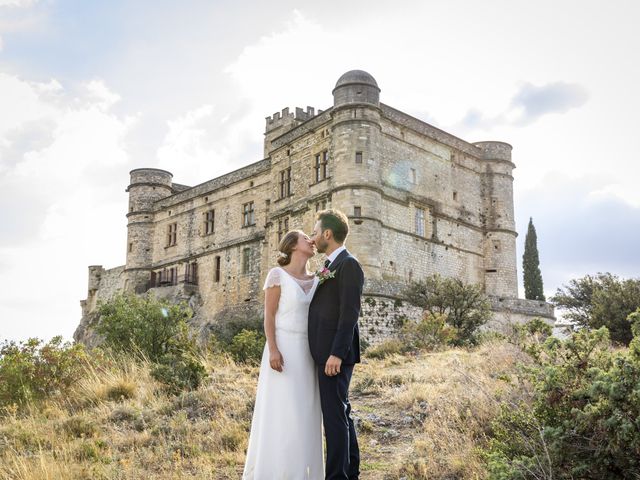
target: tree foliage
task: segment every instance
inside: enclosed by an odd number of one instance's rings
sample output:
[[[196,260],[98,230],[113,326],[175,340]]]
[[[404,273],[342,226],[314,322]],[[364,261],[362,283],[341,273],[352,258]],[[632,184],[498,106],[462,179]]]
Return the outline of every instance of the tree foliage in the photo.
[[[87,358],[83,345],[63,341],[63,336],[56,336],[46,343],[37,338],[30,338],[23,342],[5,341],[0,347],[0,406],[15,404],[22,407],[29,403],[44,400],[56,394],[65,394],[82,374],[82,367]]]
[[[477,341],[476,332],[479,327],[487,322],[491,315],[490,304],[480,285],[466,284],[459,279],[443,277],[438,274],[434,274],[422,281],[412,282],[404,292],[405,296],[410,303],[421,308],[430,314],[444,316],[447,324],[455,328],[458,333],[451,343],[455,345],[473,344]]]
[[[629,316],[629,322],[633,322],[634,337],[629,348],[612,349],[607,327],[580,330],[564,341],[549,336],[542,344],[531,343],[528,347],[533,363],[521,370],[521,380],[533,387],[532,398],[517,405],[505,404],[492,426],[493,436],[486,454],[491,477],[497,479],[636,479],[640,465],[640,310]]]
[[[632,339],[631,324],[626,318],[640,306],[640,279],[630,279],[622,280],[610,273],[599,273],[595,276],[587,275],[579,279],[573,279],[568,284],[558,289],[556,293],[550,300],[558,308],[565,311],[563,316],[581,326],[596,329],[606,325],[610,333],[611,340],[617,343],[628,345]]]
[[[119,293],[107,302],[100,302],[98,309],[100,320],[96,327],[96,332],[103,336],[104,340],[102,347],[109,349],[116,353],[127,353],[147,358],[153,363],[152,374],[157,380],[165,384],[168,391],[175,393],[183,389],[196,389],[206,375],[205,370],[198,357],[199,353],[194,335],[190,334],[188,321],[194,314],[185,302],[174,304],[166,300],[159,300],[148,291],[144,296],[127,293]]]
[[[525,239],[525,244],[523,258],[523,271],[525,295],[526,299],[546,301],[543,291],[543,282],[540,268],[539,255],[537,245],[537,234],[531,218],[530,219],[527,232]]]

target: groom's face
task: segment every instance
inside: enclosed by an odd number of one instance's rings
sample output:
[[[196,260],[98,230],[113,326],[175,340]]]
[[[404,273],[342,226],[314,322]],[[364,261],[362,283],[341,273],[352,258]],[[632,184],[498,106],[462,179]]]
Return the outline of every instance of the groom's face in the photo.
[[[321,226],[321,221],[317,221],[314,227],[314,229],[310,237],[317,249],[317,253],[322,253],[326,252],[328,245],[328,241],[324,238]]]

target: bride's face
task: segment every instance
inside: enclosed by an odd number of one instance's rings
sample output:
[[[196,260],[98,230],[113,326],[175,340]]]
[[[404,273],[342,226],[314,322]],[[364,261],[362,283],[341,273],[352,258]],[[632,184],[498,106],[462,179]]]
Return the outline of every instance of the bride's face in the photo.
[[[307,257],[313,257],[316,253],[315,246],[313,242],[308,235],[302,232],[299,232],[298,239],[295,249],[303,255]]]

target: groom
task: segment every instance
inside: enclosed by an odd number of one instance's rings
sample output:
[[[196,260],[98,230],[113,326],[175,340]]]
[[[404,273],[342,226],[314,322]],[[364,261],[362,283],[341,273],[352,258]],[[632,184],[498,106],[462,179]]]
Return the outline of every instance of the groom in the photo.
[[[328,258],[325,265],[332,274],[322,276],[309,306],[308,327],[308,337],[311,354],[317,366],[321,404],[326,441],[326,480],[357,480],[359,476],[359,450],[354,424],[350,416],[351,408],[348,398],[349,385],[355,363],[360,363],[360,353],[358,323],[364,279],[363,271],[359,263],[343,245],[348,233],[348,223],[346,215],[340,211],[331,209],[319,212],[311,238],[320,253],[325,253]]]

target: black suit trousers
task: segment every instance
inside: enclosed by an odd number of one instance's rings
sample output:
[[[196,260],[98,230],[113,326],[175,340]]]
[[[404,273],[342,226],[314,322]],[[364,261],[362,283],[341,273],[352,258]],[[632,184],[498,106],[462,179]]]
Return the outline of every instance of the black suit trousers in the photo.
[[[327,376],[324,371],[325,365],[317,366],[321,403],[326,441],[326,480],[357,480],[359,476],[359,467],[360,461],[358,444],[353,421],[350,415],[351,407],[348,397],[348,391],[354,365],[341,365],[340,373],[334,376]]]

